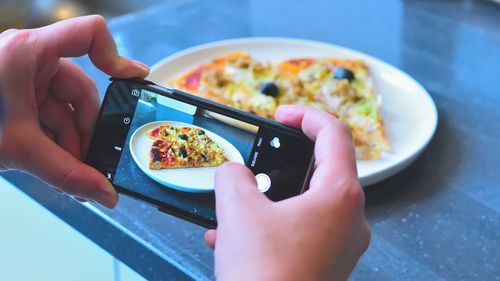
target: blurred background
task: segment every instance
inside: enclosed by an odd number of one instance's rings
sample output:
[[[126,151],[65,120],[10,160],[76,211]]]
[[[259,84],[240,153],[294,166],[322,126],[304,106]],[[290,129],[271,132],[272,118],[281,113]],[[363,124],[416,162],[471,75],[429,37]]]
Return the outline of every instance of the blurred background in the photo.
[[[43,26],[61,20],[73,17],[91,14],[100,14],[107,18],[109,18],[149,8],[155,5],[168,3],[173,5],[185,2],[189,2],[189,0],[0,0],[0,32],[10,28],[29,28]],[[406,4],[417,5],[420,1],[424,5],[432,4],[432,2],[459,2],[466,10],[470,10],[473,16],[474,6],[470,3],[477,2],[490,2],[500,4],[500,0],[471,0],[419,1],[407,0],[402,2]]]
[[[36,27],[49,24],[56,21],[78,16],[92,14],[100,14],[108,18],[151,7],[152,5],[164,2],[179,2],[179,0],[158,1],[152,0],[58,0],[0,0],[0,32],[10,28],[25,28]]]

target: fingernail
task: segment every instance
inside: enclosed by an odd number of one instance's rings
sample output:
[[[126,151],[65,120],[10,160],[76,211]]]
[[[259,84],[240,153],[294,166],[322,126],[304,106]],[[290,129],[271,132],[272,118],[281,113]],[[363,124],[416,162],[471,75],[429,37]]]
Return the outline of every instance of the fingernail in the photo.
[[[135,60],[133,60],[134,63],[140,66],[145,69],[149,70],[149,66],[146,64],[142,62]]]
[[[117,205],[118,199],[118,194],[114,188],[111,184],[109,184],[96,196],[94,197],[94,201],[98,203],[107,208],[112,209]]]
[[[147,73],[149,73],[149,66],[141,62],[136,60],[132,60],[133,63],[144,70]]]
[[[116,61],[118,69],[122,69],[120,70],[127,69],[129,72],[131,67],[136,69],[139,68],[144,73],[140,74],[136,74],[136,76],[141,76],[146,77],[149,73],[149,66],[139,61],[135,60],[122,56],[117,56],[117,60]]]

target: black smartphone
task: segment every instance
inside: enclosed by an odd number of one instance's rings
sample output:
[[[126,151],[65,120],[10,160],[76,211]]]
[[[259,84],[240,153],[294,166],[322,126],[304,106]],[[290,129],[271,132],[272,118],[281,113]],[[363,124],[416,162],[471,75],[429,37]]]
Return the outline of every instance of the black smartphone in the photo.
[[[259,190],[273,201],[279,201],[305,192],[314,162],[314,143],[299,130],[241,111],[173,89],[161,87],[151,82],[140,79],[123,80],[111,78],[111,82],[107,89],[88,152],[86,162],[101,172],[109,179],[119,192],[152,204],[160,210],[206,227],[212,228],[216,226],[214,179],[216,167],[157,169],[150,169],[154,136],[151,132],[163,125],[169,125],[176,128],[194,128],[199,134],[204,134],[224,152],[228,161],[234,161],[246,165],[255,175]],[[177,157],[191,157],[184,152],[173,154]]]

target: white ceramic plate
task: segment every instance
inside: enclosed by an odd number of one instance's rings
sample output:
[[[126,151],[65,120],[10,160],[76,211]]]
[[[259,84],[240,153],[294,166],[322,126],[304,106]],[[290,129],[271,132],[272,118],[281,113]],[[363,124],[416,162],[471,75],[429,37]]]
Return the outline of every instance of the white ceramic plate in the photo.
[[[232,51],[247,51],[255,58],[266,61],[279,60],[300,57],[333,57],[362,59],[370,68],[374,77],[378,93],[383,97],[383,115],[388,137],[393,149],[391,153],[384,153],[380,159],[372,161],[358,161],[357,165],[360,181],[365,186],[375,183],[393,175],[409,165],[424,149],[434,134],[437,124],[437,111],[433,101],[429,94],[418,82],[402,71],[376,58],[357,51],[335,45],[312,41],[282,38],[245,38],[214,42],[187,49],[170,56],[160,61],[153,66],[148,79],[160,85],[167,86],[169,80],[203,63],[208,62],[214,58]]]
[[[165,186],[183,191],[192,192],[203,192],[212,191],[216,167],[188,168],[167,169],[157,170],[152,170],[148,168],[149,157],[149,153],[153,140],[146,135],[147,132],[163,124],[169,124],[175,127],[187,127],[200,128],[187,123],[172,121],[156,121],[144,125],[137,129],[131,137],[129,145],[132,156],[139,167],[145,174],[155,181]],[[232,161],[244,164],[243,158],[240,153],[233,145],[223,138],[212,132],[203,128],[207,135],[224,149],[230,161]]]

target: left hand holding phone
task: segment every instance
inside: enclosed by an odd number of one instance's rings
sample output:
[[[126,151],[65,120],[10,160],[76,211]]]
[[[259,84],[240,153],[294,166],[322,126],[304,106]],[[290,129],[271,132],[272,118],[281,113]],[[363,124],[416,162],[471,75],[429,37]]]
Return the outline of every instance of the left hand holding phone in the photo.
[[[79,198],[89,199],[112,209],[117,203],[118,195],[111,183],[99,172],[81,161],[86,153],[100,105],[99,96],[93,81],[82,69],[64,57],[75,57],[88,54],[92,62],[97,68],[111,76],[121,78],[144,77],[148,75],[148,67],[142,63],[125,58],[118,54],[116,46],[103,18],[99,16],[88,16],[59,22],[45,27],[28,30],[8,30],[0,34],[0,84],[5,110],[0,146],[0,165],[2,169],[17,169],[31,173],[58,189]]]

